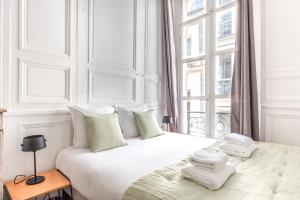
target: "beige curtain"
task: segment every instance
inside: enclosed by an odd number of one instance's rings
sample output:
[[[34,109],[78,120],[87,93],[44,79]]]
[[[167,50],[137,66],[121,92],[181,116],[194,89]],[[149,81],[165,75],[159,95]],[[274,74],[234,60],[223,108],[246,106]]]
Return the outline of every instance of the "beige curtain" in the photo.
[[[239,0],[238,13],[237,35],[234,67],[233,74],[231,98],[231,126],[232,132],[239,133],[251,137],[255,140],[259,141],[259,125],[258,102],[256,68],[254,38],[254,33],[253,10],[252,0]]]
[[[174,30],[173,9],[172,0],[162,0],[163,12],[163,49],[164,65],[166,73],[166,101],[167,111],[168,115],[172,116],[172,122],[170,125],[170,130],[174,132],[179,132],[179,118],[178,116],[179,112],[178,108],[177,77],[177,71],[175,43]]]

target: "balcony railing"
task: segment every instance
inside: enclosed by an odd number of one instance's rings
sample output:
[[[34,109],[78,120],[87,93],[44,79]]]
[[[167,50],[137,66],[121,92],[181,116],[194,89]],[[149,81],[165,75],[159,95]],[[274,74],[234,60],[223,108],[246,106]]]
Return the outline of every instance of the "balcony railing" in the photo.
[[[207,131],[207,124],[206,113],[204,112],[187,111],[187,123],[188,121],[187,132],[189,134],[202,135],[206,135]],[[226,112],[218,112],[216,113],[215,124],[215,133],[216,137],[218,137],[230,132],[230,113]]]

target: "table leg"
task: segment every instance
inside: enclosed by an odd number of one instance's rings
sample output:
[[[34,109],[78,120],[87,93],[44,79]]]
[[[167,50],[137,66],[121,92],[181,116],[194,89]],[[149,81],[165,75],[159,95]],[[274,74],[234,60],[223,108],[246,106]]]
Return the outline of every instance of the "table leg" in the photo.
[[[58,191],[58,196],[59,200],[61,200],[60,192],[60,188]]]
[[[72,185],[70,185],[70,191],[72,200],[73,200],[73,192]]]
[[[11,200],[10,194],[9,194],[5,185],[3,187],[3,200]]]

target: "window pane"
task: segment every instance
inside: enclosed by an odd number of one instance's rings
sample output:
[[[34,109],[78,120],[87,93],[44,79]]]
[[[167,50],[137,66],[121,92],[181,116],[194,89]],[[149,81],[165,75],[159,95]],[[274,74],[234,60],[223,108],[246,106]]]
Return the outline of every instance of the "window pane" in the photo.
[[[188,58],[200,56],[204,54],[205,46],[205,19],[202,19],[198,22],[190,25],[184,26],[183,31],[183,58]]]
[[[183,21],[185,21],[196,17],[200,15],[206,11],[206,0],[183,0]]]
[[[216,104],[215,123],[215,135],[216,137],[220,137],[227,133],[230,133],[230,98],[224,98],[220,99],[216,99]]]
[[[218,8],[228,4],[234,1],[232,0],[216,0],[216,7]]]
[[[200,135],[206,135],[206,123],[207,125],[205,109],[206,103],[205,101],[197,100],[184,100],[183,103],[183,129],[187,134]]]
[[[197,61],[191,62],[183,64],[183,96],[190,96],[195,97],[204,96],[205,94],[205,62],[204,60],[201,60]]]
[[[236,7],[232,8],[217,12],[216,17],[216,47],[217,51],[226,49],[230,48],[234,48],[235,44],[236,23]]]
[[[230,96],[231,90],[231,86],[232,74],[234,59],[234,54],[232,53],[227,53],[225,54],[221,54],[216,56],[216,76],[215,81],[216,79],[215,88],[215,94],[217,95],[226,96]]]

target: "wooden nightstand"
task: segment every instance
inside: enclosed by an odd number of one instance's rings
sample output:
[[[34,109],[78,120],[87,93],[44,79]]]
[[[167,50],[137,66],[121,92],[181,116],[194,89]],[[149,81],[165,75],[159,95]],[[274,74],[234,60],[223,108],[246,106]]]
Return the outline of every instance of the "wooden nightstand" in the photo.
[[[51,170],[37,174],[45,177],[45,181],[41,183],[34,185],[28,185],[27,186],[26,181],[24,181],[18,184],[14,184],[14,181],[9,181],[4,184],[4,192],[7,199],[14,200],[26,200],[33,199],[38,197],[42,197],[43,199],[44,195],[46,195],[52,192],[58,192],[58,199],[72,199],[72,197],[68,197],[63,197],[62,193],[66,194],[63,190],[64,188],[68,188],[69,187],[71,191],[71,196],[72,196],[72,191],[71,182],[61,173],[57,170]]]

